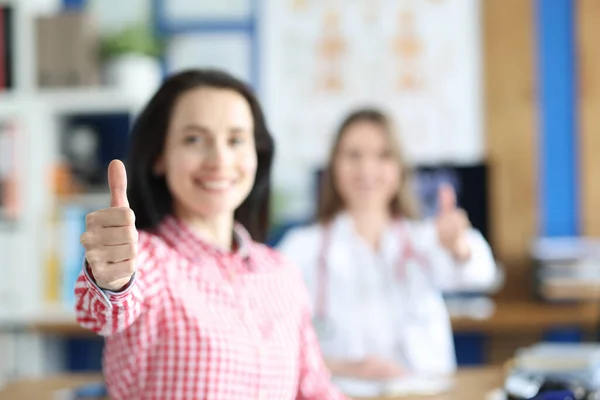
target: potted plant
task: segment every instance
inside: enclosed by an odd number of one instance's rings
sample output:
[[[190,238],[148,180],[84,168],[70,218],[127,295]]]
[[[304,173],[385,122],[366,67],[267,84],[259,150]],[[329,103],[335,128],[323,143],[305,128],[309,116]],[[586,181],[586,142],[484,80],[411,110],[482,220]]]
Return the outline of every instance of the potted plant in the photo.
[[[128,95],[137,96],[144,101],[157,89],[162,79],[162,72],[159,60],[164,48],[162,41],[155,36],[150,28],[142,24],[128,26],[122,30],[104,37],[100,47],[100,54],[104,70],[105,80],[108,85],[115,86],[127,91]]]

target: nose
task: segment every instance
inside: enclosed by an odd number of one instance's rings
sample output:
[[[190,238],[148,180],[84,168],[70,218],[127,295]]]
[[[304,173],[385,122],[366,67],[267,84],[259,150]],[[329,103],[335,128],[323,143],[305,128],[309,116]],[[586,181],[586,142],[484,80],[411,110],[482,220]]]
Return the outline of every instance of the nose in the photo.
[[[229,166],[233,161],[235,159],[233,150],[228,145],[224,140],[216,140],[213,144],[209,149],[206,155],[206,162],[207,166],[214,168],[221,168]]]
[[[363,157],[358,164],[358,168],[362,177],[365,178],[372,178],[377,172],[378,166],[377,161],[369,157]]]

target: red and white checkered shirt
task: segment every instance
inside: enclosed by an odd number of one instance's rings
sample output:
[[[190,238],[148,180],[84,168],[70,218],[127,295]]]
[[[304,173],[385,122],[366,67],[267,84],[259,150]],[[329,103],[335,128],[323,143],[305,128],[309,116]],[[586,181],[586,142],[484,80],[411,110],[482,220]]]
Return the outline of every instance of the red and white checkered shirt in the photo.
[[[140,232],[136,276],[124,291],[117,293],[102,290],[93,281],[86,269],[82,271],[75,286],[77,319],[82,326],[107,337],[104,358],[104,375],[111,399],[141,399],[213,399],[217,400],[240,399],[342,399],[346,398],[330,384],[330,375],[324,364],[311,320],[308,297],[301,277],[294,267],[286,263],[277,252],[252,241],[246,231],[236,225],[237,251],[231,252],[215,248],[198,238],[181,222],[169,216],[154,233]]]

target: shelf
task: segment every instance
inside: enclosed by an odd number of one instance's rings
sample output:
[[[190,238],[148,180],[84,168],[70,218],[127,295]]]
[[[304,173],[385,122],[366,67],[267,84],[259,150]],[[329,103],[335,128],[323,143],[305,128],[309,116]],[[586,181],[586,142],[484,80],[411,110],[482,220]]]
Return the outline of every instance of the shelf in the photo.
[[[23,109],[34,103],[39,104],[55,114],[88,114],[111,113],[137,113],[144,106],[144,102],[126,94],[117,89],[97,87],[76,88],[43,89],[30,92],[0,91],[0,115],[13,113]]]
[[[99,87],[95,88],[83,87],[84,88],[48,89],[42,89],[34,93],[36,97],[54,111],[58,113],[88,113],[93,114],[97,113],[120,112],[134,113],[140,110],[144,103],[127,95],[121,91],[116,89]]]
[[[5,103],[10,103],[15,102],[19,100],[18,97],[19,97],[17,93],[14,89],[4,89],[0,91],[0,104]],[[2,0],[0,0],[1,3]]]
[[[69,195],[65,196],[61,196],[57,198],[59,204],[65,204],[86,207],[99,208],[108,207],[110,203],[110,193],[107,189],[106,191],[77,194]]]
[[[11,327],[20,326],[28,326],[40,324],[72,324],[76,323],[74,309],[64,304],[46,304],[37,309],[16,311],[12,310],[0,309],[0,327],[5,326]]]
[[[45,335],[55,335],[75,337],[80,336],[96,336],[96,334],[83,328],[77,323],[75,311],[72,307],[64,304],[46,304],[35,310],[24,310],[17,312],[9,311],[0,309],[0,332],[4,330],[13,331],[26,331],[39,333]]]
[[[25,104],[21,95],[13,90],[9,89],[9,90],[0,91],[0,118],[12,117],[23,112]]]

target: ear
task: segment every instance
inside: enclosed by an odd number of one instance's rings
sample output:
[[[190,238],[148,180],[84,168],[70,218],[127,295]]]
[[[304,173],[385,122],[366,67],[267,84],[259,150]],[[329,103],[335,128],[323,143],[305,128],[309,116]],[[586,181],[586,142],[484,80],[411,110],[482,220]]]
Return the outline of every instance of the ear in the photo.
[[[161,156],[159,156],[155,163],[153,167],[153,171],[154,175],[158,176],[162,176],[166,173],[166,169],[164,157],[162,154]]]

